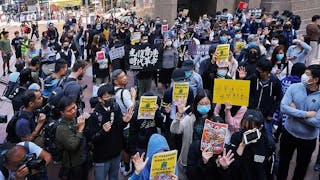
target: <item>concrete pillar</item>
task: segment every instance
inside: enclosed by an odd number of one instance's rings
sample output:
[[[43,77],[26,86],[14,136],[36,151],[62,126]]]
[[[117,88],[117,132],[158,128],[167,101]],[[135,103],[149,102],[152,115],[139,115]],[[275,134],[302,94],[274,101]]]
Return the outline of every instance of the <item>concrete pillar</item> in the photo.
[[[228,12],[233,14],[235,9],[237,5],[236,6],[235,1],[218,0],[216,0],[216,1],[216,12],[219,11],[223,12],[221,11],[225,8],[226,8],[230,11]]]
[[[167,19],[169,24],[171,25],[175,22],[173,22],[177,15],[177,0],[155,0],[154,3],[154,11],[153,18],[157,17],[158,16],[162,19]]]

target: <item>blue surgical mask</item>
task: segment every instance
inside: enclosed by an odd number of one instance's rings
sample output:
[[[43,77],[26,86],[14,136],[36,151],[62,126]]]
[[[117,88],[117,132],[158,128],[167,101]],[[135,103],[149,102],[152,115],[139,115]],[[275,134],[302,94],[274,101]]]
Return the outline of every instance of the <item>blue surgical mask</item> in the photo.
[[[236,31],[240,30],[240,27],[236,26],[234,28],[235,32]]]
[[[192,71],[185,71],[185,78],[187,78],[191,77],[192,73]]]
[[[207,114],[210,110],[211,109],[211,105],[197,105],[197,111],[201,114],[203,115]]]
[[[260,40],[264,40],[265,39],[265,35],[260,35],[259,38]]]
[[[251,42],[249,42],[248,45],[248,47],[258,46],[258,43],[255,41]]]
[[[236,34],[235,37],[237,39],[241,39],[242,38],[242,34]]]
[[[278,61],[280,61],[284,58],[284,54],[276,54],[276,57]]]
[[[223,78],[227,75],[228,70],[224,69],[218,69],[217,72],[217,76]]]
[[[222,43],[226,43],[228,40],[228,38],[224,36],[222,36],[221,35],[220,40]]]

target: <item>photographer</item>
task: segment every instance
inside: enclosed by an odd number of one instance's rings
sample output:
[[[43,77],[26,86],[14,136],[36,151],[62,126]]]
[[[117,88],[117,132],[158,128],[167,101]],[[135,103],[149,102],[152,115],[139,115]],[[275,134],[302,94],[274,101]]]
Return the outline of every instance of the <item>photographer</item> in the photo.
[[[249,109],[245,114],[241,122],[241,130],[233,134],[231,138],[231,148],[235,156],[234,155],[235,160],[231,167],[232,168],[231,172],[233,179],[246,180],[251,180],[258,179],[263,180],[270,179],[272,175],[271,166],[270,158],[274,153],[275,148],[275,144],[271,136],[267,133],[266,133],[263,125],[264,123],[264,118],[261,112],[256,110]]]
[[[4,165],[9,171],[9,179],[22,180],[28,179],[29,180],[44,180],[48,179],[46,171],[46,167],[51,161],[51,155],[47,152],[35,144],[27,141],[28,142],[23,142],[19,143],[15,146],[7,151],[4,158]]]
[[[7,139],[7,141],[13,143],[17,143],[23,141],[34,141],[38,136],[42,127],[45,122],[46,118],[45,114],[41,113],[38,115],[35,114],[35,110],[41,106],[43,101],[43,99],[39,90],[27,90],[23,96],[22,97],[23,107],[17,112],[9,123],[6,130],[8,134]]]

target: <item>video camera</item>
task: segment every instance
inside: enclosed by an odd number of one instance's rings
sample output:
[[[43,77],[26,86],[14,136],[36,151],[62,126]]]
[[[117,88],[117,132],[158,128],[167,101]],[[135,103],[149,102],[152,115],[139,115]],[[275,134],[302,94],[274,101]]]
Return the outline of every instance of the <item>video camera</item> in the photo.
[[[46,161],[42,159],[38,159],[36,158],[36,154],[32,153],[30,153],[25,155],[26,159],[20,164],[20,166],[25,165],[29,170],[30,173],[32,171],[30,170],[44,171],[46,167],[46,165],[45,167]]]

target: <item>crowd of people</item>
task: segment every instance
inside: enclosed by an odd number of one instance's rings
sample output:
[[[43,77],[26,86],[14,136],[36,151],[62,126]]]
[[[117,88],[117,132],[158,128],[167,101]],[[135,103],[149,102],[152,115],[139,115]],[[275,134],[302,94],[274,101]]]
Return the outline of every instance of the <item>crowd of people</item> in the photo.
[[[4,154],[4,169],[10,170],[8,175],[16,179],[48,179],[46,166],[53,161],[61,162],[59,179],[87,179],[91,167],[94,172],[94,178],[98,180],[117,180],[119,172],[133,180],[138,179],[149,179],[152,159],[155,154],[175,149],[179,151],[175,173],[170,175],[170,179],[241,179],[245,180],[270,179],[286,180],[293,153],[297,149],[296,165],[292,179],[304,179],[319,137],[320,119],[320,50],[319,46],[320,34],[320,15],[314,15],[306,28],[306,36],[297,35],[300,24],[298,18],[289,11],[257,14],[242,11],[232,15],[227,8],[213,16],[205,14],[197,19],[191,19],[183,10],[179,12],[172,26],[164,29],[169,21],[158,17],[153,20],[146,20],[136,17],[134,13],[129,13],[120,20],[115,18],[105,19],[97,16],[95,23],[84,27],[74,19],[67,20],[60,35],[54,24],[49,22],[46,30],[39,35],[38,25],[34,25],[31,36],[23,27],[20,31],[14,32],[15,38],[9,40],[9,32],[3,30],[0,45],[3,62],[3,76],[9,75],[9,82],[4,96],[11,100],[15,116],[7,124],[7,141],[15,146]],[[250,80],[249,106],[238,106],[229,101],[222,104],[213,103],[214,85],[215,79]],[[207,149],[201,150],[200,146],[205,120],[228,124],[228,130],[223,153],[215,154]],[[158,65],[155,69],[147,67],[138,70],[131,67],[128,52],[132,55],[131,47],[153,47],[159,52]],[[90,99],[91,112],[84,113],[83,92],[87,83],[81,81],[90,63],[92,67],[92,80],[98,90]],[[140,96],[157,96],[157,102],[154,108],[155,115],[153,119],[138,119]],[[173,101],[173,84],[188,82],[189,88],[187,100],[180,103]],[[217,45],[231,44],[227,64],[221,65],[218,61]],[[190,46],[209,45],[208,53],[192,55]],[[28,158],[30,153],[35,155],[34,159],[43,159],[42,168],[31,166]],[[111,60],[110,52],[123,46],[126,52],[121,56]],[[254,141],[247,142],[243,135],[257,130],[259,138]],[[15,55],[16,61],[16,72],[12,72],[9,65],[11,57]],[[313,169],[320,172],[320,153]],[[34,34],[41,43],[41,48],[35,48]],[[152,91],[152,84],[156,85],[160,91]],[[276,143],[280,143],[280,150],[276,152]],[[103,62],[98,54],[102,51],[104,57]],[[245,45],[239,49],[237,42],[241,42]],[[138,55],[148,59],[147,53]]]

